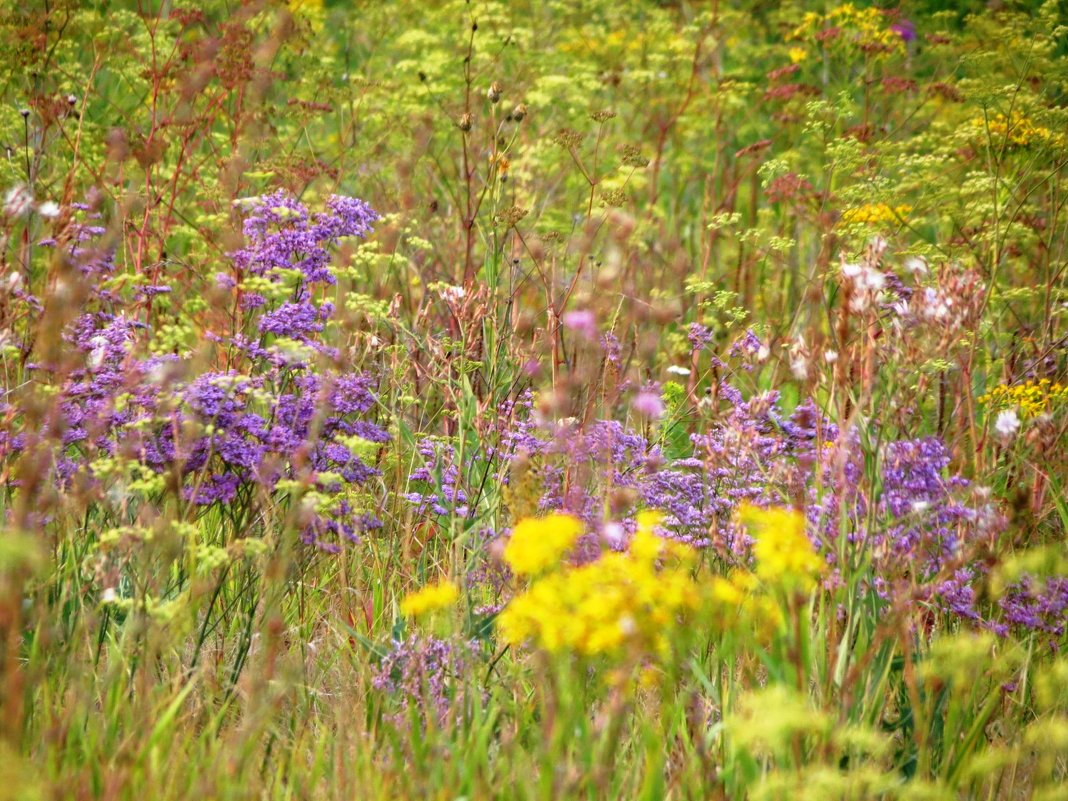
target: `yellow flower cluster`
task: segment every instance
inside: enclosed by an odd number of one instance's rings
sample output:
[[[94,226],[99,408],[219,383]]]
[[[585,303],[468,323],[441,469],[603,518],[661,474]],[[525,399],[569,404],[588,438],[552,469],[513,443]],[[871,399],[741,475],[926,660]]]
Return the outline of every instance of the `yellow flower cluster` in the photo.
[[[661,538],[652,531],[658,517],[647,513],[639,516],[639,526],[626,552],[608,552],[589,564],[567,567],[544,574],[510,602],[497,620],[502,639],[515,645],[529,640],[551,653],[564,651],[589,656],[627,653],[643,656],[665,656],[673,633],[677,631],[686,613],[698,608],[700,593],[690,569],[696,557],[691,548]]]
[[[754,539],[753,553],[756,564],[755,574],[758,579],[768,584],[809,593],[816,585],[816,580],[825,568],[825,562],[815,550],[805,531],[805,519],[798,511],[781,508],[764,509],[743,504],[738,513],[739,522],[748,528]]]
[[[561,513],[553,513],[545,517],[524,519],[515,526],[504,550],[504,559],[515,574],[529,576],[538,574],[557,564],[574,544],[582,530],[582,523],[573,516]]]
[[[453,605],[459,597],[459,590],[454,582],[447,580],[442,580],[432,584],[428,585],[413,593],[406,596],[400,606],[401,613],[408,617],[419,617],[431,612],[447,608]]]
[[[996,147],[1003,142],[1016,147],[1024,147],[1037,142],[1062,144],[1065,138],[1061,135],[1053,133],[1049,128],[1035,124],[1027,117],[1014,110],[1008,118],[1000,112],[988,118],[976,117],[970,123],[977,136],[985,140],[989,131],[989,139]]]
[[[560,51],[566,53],[579,53],[585,56],[602,57],[608,55],[628,53],[641,53],[650,45],[650,37],[642,31],[627,31],[621,30],[604,33],[594,36],[585,36],[581,30],[564,31],[564,37],[557,46]]]
[[[889,27],[886,16],[876,7],[859,8],[851,3],[846,3],[824,14],[816,12],[806,12],[801,23],[792,33],[790,38],[801,39],[828,28],[842,28],[848,32],[846,40],[860,47],[878,46],[904,50],[905,44],[901,36]]]
[[[979,402],[996,408],[1017,407],[1028,416],[1035,416],[1061,404],[1068,402],[1068,385],[1053,382],[1046,377],[1037,381],[1029,381],[1014,385],[1001,384],[996,386],[988,393],[979,397]]]
[[[738,511],[738,522],[747,527],[753,537],[754,571],[736,570],[728,577],[716,577],[709,583],[707,615],[712,624],[724,630],[746,631],[765,641],[773,638],[786,623],[782,593],[808,593],[816,587],[817,579],[825,571],[825,562],[816,551],[805,533],[805,518],[796,511],[781,508],[763,509],[744,504]]]
[[[708,596],[710,619],[721,631],[733,628],[751,632],[763,640],[770,640],[785,622],[780,598],[768,586],[763,586],[753,573],[745,570],[736,570],[728,577],[715,577],[710,584]]]
[[[840,219],[846,223],[857,223],[872,224],[896,222],[908,215],[913,208],[909,205],[899,205],[894,207],[881,203],[867,204],[844,210]]]

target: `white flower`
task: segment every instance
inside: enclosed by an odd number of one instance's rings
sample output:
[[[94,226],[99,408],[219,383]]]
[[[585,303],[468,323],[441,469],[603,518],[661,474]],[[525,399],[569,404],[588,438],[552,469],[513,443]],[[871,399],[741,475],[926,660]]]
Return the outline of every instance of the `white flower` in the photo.
[[[886,282],[886,277],[884,273],[877,269],[869,267],[865,270],[861,281],[857,284],[862,288],[867,289],[873,292],[878,292],[885,288]]]
[[[103,590],[101,597],[101,602],[107,604],[116,602],[118,598],[117,590],[113,587],[108,587]]]
[[[618,546],[625,540],[625,531],[622,525],[617,522],[610,522],[605,524],[603,531],[603,538],[612,546]]]
[[[861,274],[861,268],[859,264],[849,263],[843,263],[841,267],[841,272],[844,277],[851,279],[855,278]]]
[[[682,376],[687,376],[691,374],[691,370],[686,367],[678,365],[671,365],[665,370],[670,374]]]
[[[823,355],[825,362],[828,364],[834,364],[838,359],[838,352],[834,350],[826,350]]]
[[[766,361],[770,354],[770,348],[765,344],[761,344],[757,352],[756,356],[756,360],[758,363],[762,363]]]
[[[905,260],[904,265],[904,269],[915,276],[922,276],[927,274],[928,268],[926,261],[921,257],[910,257]]]
[[[89,356],[88,363],[91,370],[97,370],[102,366],[107,355],[108,341],[105,337],[98,335],[89,340],[89,344],[93,346]]]
[[[466,295],[466,291],[462,286],[445,285],[439,288],[440,296],[449,303],[456,303],[463,299]]]
[[[996,419],[994,426],[995,433],[1004,442],[1009,442],[1016,436],[1021,424],[1020,420],[1015,409],[1001,410]]]
[[[60,212],[60,206],[56,203],[52,201],[46,201],[38,205],[37,210],[40,215],[48,219],[53,219],[59,216]]]
[[[34,200],[32,195],[26,186],[20,184],[9,189],[5,196],[4,212],[9,216],[18,217],[24,216],[29,213],[33,205]]]
[[[798,354],[791,359],[790,367],[793,375],[797,380],[805,380],[808,376],[808,363],[806,358],[802,355]]]

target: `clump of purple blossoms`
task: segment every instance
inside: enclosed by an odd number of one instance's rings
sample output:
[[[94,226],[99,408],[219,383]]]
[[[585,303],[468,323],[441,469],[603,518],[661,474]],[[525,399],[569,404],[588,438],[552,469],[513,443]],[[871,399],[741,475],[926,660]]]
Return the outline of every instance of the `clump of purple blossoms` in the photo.
[[[1046,638],[1051,648],[1055,648],[1065,635],[1068,624],[1068,576],[1048,576],[1043,579],[1025,577],[1008,588],[997,603],[1003,612],[1001,619],[993,625],[994,631],[1003,636],[1007,634],[1015,627],[1038,633]]]
[[[478,655],[478,643],[463,641],[449,641],[428,636],[412,635],[406,639],[394,641],[389,652],[383,657],[372,680],[374,689],[388,696],[392,703],[392,710],[386,717],[399,727],[406,727],[414,714],[423,726],[432,718],[438,726],[462,721],[468,699],[465,694],[471,689],[465,677]]]
[[[377,382],[371,375],[339,369],[331,360],[337,352],[320,340],[335,307],[319,295],[334,282],[330,250],[342,237],[365,237],[377,215],[361,201],[339,197],[328,199],[326,211],[312,215],[292,197],[278,192],[253,202],[244,227],[247,245],[230,256],[237,276],[219,287],[234,292],[246,312],[241,329],[204,335],[210,345],[207,358],[150,354],[152,320],[144,304],[167,291],[159,285],[126,298],[103,283],[116,272],[112,253],[92,244],[105,230],[97,225],[78,225],[67,249],[87,284],[84,308],[63,333],[72,353],[72,365],[39,365],[40,381],[51,376],[59,391],[50,417],[33,437],[36,444],[54,443],[52,461],[57,482],[91,488],[101,482],[92,465],[103,457],[138,464],[168,478],[167,487],[195,506],[246,504],[265,494],[284,502],[294,487],[279,482],[294,481],[328,499],[298,513],[305,541],[329,550],[379,524],[372,512],[356,506],[345,487],[363,484],[378,472],[365,460],[368,449],[356,443],[386,443],[389,434],[372,420]],[[283,303],[242,289],[242,281],[250,276],[286,286]],[[308,352],[293,359],[287,351],[294,342]],[[26,437],[10,442],[12,451],[26,448]],[[226,364],[225,369],[212,369],[212,362]]]
[[[540,509],[566,511],[583,519],[589,532],[573,554],[577,560],[592,558],[602,549],[624,547],[639,508],[657,509],[665,514],[661,534],[713,552],[730,566],[748,562],[750,540],[733,522],[738,504],[788,505],[805,510],[813,543],[826,555],[832,574],[863,572],[862,588],[887,601],[901,593],[964,620],[1003,632],[1014,625],[1060,637],[1067,585],[1059,578],[1043,584],[1022,582],[993,607],[979,604],[979,589],[987,576],[974,557],[1004,529],[1004,518],[985,494],[950,469],[950,453],[938,437],[893,440],[879,447],[873,471],[857,430],[840,431],[810,399],[785,414],[775,392],[748,398],[724,381],[715,392],[722,406],[708,430],[690,435],[692,452],[679,458],[666,458],[655,431],[640,434],[613,420],[539,422],[528,397],[502,408],[503,425],[496,446],[485,451],[504,460],[490,480],[507,482],[507,462],[522,459],[541,487]],[[445,470],[433,500],[466,498],[461,471]],[[429,512],[425,497],[409,499]],[[427,479],[431,474],[424,470],[412,477]]]

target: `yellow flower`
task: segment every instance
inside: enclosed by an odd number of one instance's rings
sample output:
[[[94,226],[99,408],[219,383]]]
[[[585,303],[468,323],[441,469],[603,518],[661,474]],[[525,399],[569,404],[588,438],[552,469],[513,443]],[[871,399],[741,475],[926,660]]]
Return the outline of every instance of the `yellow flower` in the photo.
[[[991,141],[996,147],[1003,143],[1011,146],[1024,147],[1036,142],[1045,142],[1058,145],[1062,144],[1064,139],[1062,135],[1053,133],[1049,128],[1036,124],[1030,119],[1018,111],[1013,111],[1009,117],[999,113],[989,117],[975,117],[970,123],[976,137],[984,141],[988,134]]]
[[[507,564],[517,575],[535,575],[558,563],[575,542],[582,531],[582,524],[576,517],[562,513],[553,513],[548,516],[521,520],[515,527],[505,547],[503,555]]]
[[[913,208],[909,205],[904,204],[893,207],[883,203],[867,204],[844,210],[841,217],[842,222],[849,223],[875,224],[896,222],[907,217]]]
[[[788,56],[793,64],[798,64],[806,60],[808,56],[808,52],[805,48],[797,47],[793,47],[788,50]]]
[[[997,385],[988,393],[978,398],[979,402],[998,408],[1018,407],[1026,416],[1037,416],[1068,401],[1068,386],[1053,382],[1046,377],[1037,381],[1031,380],[1015,385]]]
[[[805,531],[805,519],[798,511],[782,508],[763,509],[745,504],[739,510],[738,516],[741,523],[749,528],[754,539],[753,554],[756,562],[755,573],[758,579],[769,584],[807,592],[815,587],[816,579],[823,571],[826,563],[815,550]]]
[[[672,634],[679,631],[685,614],[697,608],[701,596],[688,566],[694,560],[690,549],[657,536],[652,529],[661,518],[656,512],[639,514],[638,528],[626,553],[607,552],[592,562],[547,573],[536,579],[527,590],[513,598],[497,619],[498,631],[504,640],[515,645],[530,640],[547,652],[569,652],[587,656],[617,656],[624,652],[650,657],[663,656],[669,651]]]
[[[428,585],[413,593],[406,596],[400,606],[401,613],[408,617],[417,617],[452,606],[459,597],[459,590],[455,583],[449,580],[442,580],[432,584]]]

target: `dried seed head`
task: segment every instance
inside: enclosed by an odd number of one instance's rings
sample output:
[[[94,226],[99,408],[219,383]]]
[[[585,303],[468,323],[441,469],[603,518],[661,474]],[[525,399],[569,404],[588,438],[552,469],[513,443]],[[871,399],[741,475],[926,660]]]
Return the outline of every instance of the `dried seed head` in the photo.
[[[527,108],[525,104],[520,103],[515,107],[511,113],[511,117],[514,121],[519,122],[523,120],[527,114]]]
[[[649,160],[641,156],[640,149],[635,145],[625,145],[622,150],[622,161],[625,166],[637,168],[644,168],[648,166]]]
[[[566,149],[575,149],[582,143],[582,134],[572,129],[563,129],[554,137],[554,141],[557,145]]]
[[[457,124],[459,129],[464,132],[469,132],[472,128],[472,119],[470,113],[464,113],[459,119]]]
[[[507,228],[512,227],[525,217],[529,213],[529,209],[524,208],[517,205],[513,205],[508,208],[498,213],[494,218],[494,222]]]
[[[494,81],[487,90],[487,97],[492,104],[497,104],[500,100],[502,95],[503,89],[502,85],[498,81]]]

